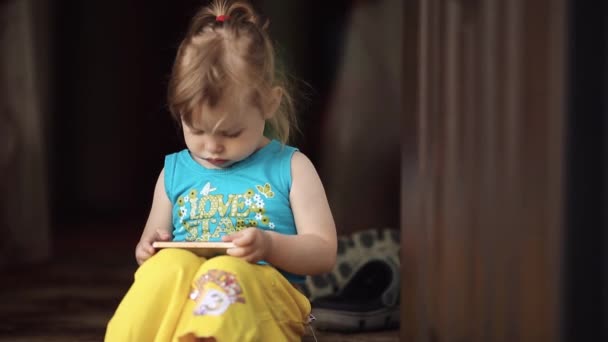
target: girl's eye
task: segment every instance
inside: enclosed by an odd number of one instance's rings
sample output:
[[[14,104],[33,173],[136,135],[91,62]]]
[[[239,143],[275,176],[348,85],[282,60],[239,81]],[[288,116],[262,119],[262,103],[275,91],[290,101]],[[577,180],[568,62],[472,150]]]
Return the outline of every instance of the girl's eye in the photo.
[[[224,136],[228,138],[234,138],[238,137],[241,133],[243,131],[237,131],[233,133],[225,133]]]
[[[194,135],[203,135],[204,133],[205,132],[201,130],[191,129],[191,133]]]

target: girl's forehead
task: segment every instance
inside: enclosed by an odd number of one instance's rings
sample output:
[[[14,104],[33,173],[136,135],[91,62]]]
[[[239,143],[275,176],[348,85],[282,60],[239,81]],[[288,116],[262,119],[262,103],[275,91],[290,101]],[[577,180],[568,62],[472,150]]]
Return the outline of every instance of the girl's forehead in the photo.
[[[228,129],[245,124],[250,115],[256,115],[253,111],[256,111],[255,107],[251,106],[247,106],[237,102],[237,103],[229,101],[225,103],[219,103],[214,106],[209,106],[207,103],[200,106],[198,111],[196,111],[192,117],[192,125],[196,128],[207,130],[219,130]]]
[[[251,106],[252,102],[251,90],[247,89],[235,85],[231,85],[219,91],[220,93],[216,101],[213,102],[209,101],[203,101],[201,108],[202,112],[207,112],[213,114],[217,114],[221,115],[227,113],[236,113],[246,111]]]
[[[191,113],[190,124],[193,128],[209,131],[214,130],[227,130],[237,126],[247,125],[249,121],[264,117],[262,110],[256,103],[255,98],[256,90],[249,86],[242,84],[230,84],[219,91],[221,95],[214,102],[209,98],[204,99]]]
[[[207,107],[204,107],[192,116],[192,125],[196,128],[207,130],[218,130],[231,127],[236,125],[242,121],[242,115],[238,112],[227,110],[218,110],[218,107],[211,108]]]

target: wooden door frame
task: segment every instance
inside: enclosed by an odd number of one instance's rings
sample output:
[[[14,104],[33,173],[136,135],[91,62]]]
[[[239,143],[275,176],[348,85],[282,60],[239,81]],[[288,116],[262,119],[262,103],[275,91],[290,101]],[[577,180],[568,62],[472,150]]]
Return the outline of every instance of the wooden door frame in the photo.
[[[565,0],[544,0],[531,2],[523,0],[430,0],[426,1],[408,1],[404,9],[404,102],[402,156],[402,284],[401,341],[560,341],[561,302],[564,143],[566,39]]]

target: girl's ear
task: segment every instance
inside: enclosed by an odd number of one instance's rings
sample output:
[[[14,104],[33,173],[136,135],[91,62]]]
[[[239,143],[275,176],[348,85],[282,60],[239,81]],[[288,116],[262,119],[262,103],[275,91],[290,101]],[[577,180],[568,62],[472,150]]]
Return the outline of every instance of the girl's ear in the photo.
[[[276,86],[271,89],[270,96],[266,112],[264,116],[265,119],[269,119],[272,118],[278,109],[282,99],[283,94],[283,90],[280,86]]]

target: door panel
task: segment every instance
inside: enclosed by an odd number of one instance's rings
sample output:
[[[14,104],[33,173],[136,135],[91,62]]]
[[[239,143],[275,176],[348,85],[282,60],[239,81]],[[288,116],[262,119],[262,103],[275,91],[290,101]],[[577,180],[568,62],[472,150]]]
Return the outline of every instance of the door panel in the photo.
[[[432,0],[414,2],[405,9],[404,71],[405,125],[414,124],[417,129],[416,141],[403,141],[402,190],[402,254],[404,277],[402,323],[402,340],[407,341],[558,341],[562,220],[564,88],[564,47],[565,37],[564,4],[560,1],[489,0],[485,1],[462,1]]]

